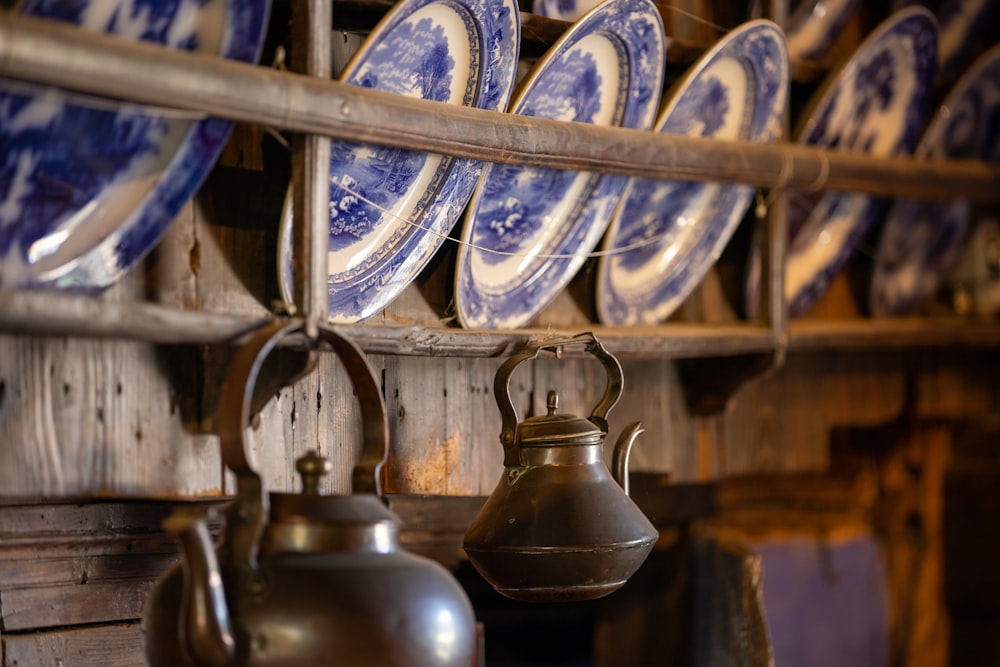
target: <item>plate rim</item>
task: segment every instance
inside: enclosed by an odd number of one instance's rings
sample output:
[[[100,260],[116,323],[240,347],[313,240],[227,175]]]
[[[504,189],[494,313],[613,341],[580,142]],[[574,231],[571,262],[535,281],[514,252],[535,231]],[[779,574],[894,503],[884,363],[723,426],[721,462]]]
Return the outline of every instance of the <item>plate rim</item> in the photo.
[[[14,288],[50,288],[97,293],[108,289],[135,267],[153,250],[184,207],[196,194],[219,158],[232,127],[233,122],[209,116],[190,120],[175,150],[165,164],[161,175],[135,208],[129,210],[107,235],[73,258],[39,276],[32,276],[7,286]],[[218,48],[211,52],[218,57],[255,63],[260,58],[271,8],[271,0],[226,0],[226,10]],[[65,107],[72,98],[71,94],[56,87],[44,86],[45,90],[60,95],[59,103]],[[140,106],[147,115],[159,117],[153,108]],[[23,12],[25,2],[20,4],[11,11]],[[244,30],[247,42],[236,41]],[[199,159],[199,153],[203,152],[210,159]]]
[[[790,60],[819,61],[826,56],[839,38],[851,17],[858,10],[859,0],[843,0],[838,12],[831,15],[827,10],[821,18],[815,18],[815,6],[824,2],[824,0],[815,0],[807,3],[801,3],[790,11],[784,23]],[[813,45],[797,47],[796,37],[807,25],[822,25],[820,45]]]
[[[327,278],[328,320],[337,323],[357,323],[372,317],[396,299],[419,274],[441,247],[458,221],[472,191],[460,198],[465,200],[452,215],[443,210],[457,203],[442,197],[452,184],[457,186],[463,177],[463,170],[477,175],[485,163],[480,160],[446,156],[448,173],[436,188],[433,201],[424,209],[453,219],[440,229],[419,229],[402,240],[380,261],[363,271],[349,283],[332,283],[329,262],[325,264]],[[475,21],[479,32],[474,36],[484,43],[490,41],[484,16],[476,11],[476,7],[495,5],[507,8],[510,32],[497,41],[509,47],[502,57],[507,58],[494,79],[502,84],[502,88],[495,97],[496,105],[479,107],[478,102],[488,97],[483,93],[488,77],[482,77],[472,106],[495,111],[506,111],[513,90],[521,39],[519,9],[516,0],[405,0],[394,4],[372,29],[354,54],[350,58],[337,78],[341,82],[347,82],[364,59],[390,31],[415,12],[433,4],[456,4],[462,6]],[[391,288],[384,284],[378,292],[380,298],[366,301],[364,310],[350,313],[334,312],[335,298],[342,293],[346,296],[361,282],[377,274],[384,263],[394,256],[409,251],[415,243],[420,254],[403,277],[391,280]],[[291,262],[291,213],[289,204],[291,191],[289,187],[280,224],[277,253],[279,291],[287,304],[294,303],[288,272]],[[487,13],[493,25],[499,24],[498,15]],[[369,142],[342,140],[346,143],[373,145]],[[395,278],[401,270],[398,266],[391,275]],[[330,173],[327,180],[327,190],[334,174]],[[411,151],[428,155],[428,151]],[[483,57],[490,57],[487,48]],[[421,240],[428,244],[421,249]],[[474,175],[470,181],[474,185],[476,179]],[[423,218],[417,222],[423,224]]]
[[[816,121],[817,113],[827,107],[835,90],[843,77],[852,72],[861,55],[874,49],[890,33],[907,21],[923,21],[933,30],[935,43],[934,57],[929,59],[927,79],[921,88],[924,105],[929,104],[937,62],[936,46],[938,26],[936,18],[931,11],[921,5],[911,5],[895,12],[882,21],[845,60],[832,70],[803,108],[792,135],[796,144],[816,145],[808,141],[808,135]],[[789,317],[795,317],[805,314],[824,294],[835,277],[844,267],[854,253],[854,245],[869,229],[872,222],[854,220],[835,256],[821,267],[814,267],[798,292],[791,292],[787,278],[790,261],[796,254],[793,249],[795,237],[789,237],[783,270],[785,274],[783,293]],[[862,197],[866,199],[866,209],[881,199],[853,193],[826,192],[822,194],[813,210],[828,198],[835,198],[841,201],[847,197]],[[915,136],[910,139],[915,147],[926,118],[925,114],[916,124]],[[898,145],[891,154],[899,155]],[[918,78],[919,72],[913,71],[914,78]],[[910,153],[913,149],[907,149],[905,153]],[[808,222],[810,214],[803,220]]]
[[[986,71],[993,67],[1000,67],[1000,43],[984,51],[958,79],[935,110],[931,117],[919,142],[913,152],[914,157],[932,160],[937,159],[946,159],[951,156],[946,149],[935,150],[937,143],[941,139],[940,134],[951,120],[948,109],[952,107],[974,86],[979,82]],[[913,201],[905,198],[896,198],[890,207],[875,249],[872,277],[868,290],[868,310],[871,315],[878,317],[887,317],[898,316],[900,312],[892,309],[883,312],[875,308],[876,288],[887,280],[891,283],[891,277],[883,279],[879,267],[885,253],[886,231],[903,223],[900,218],[900,211],[905,202]],[[908,306],[919,305],[915,302],[927,298],[929,295],[911,291],[906,293]],[[945,206],[966,200],[959,198],[948,202],[939,202]],[[926,252],[919,254],[921,266],[925,266]],[[957,241],[955,245],[959,246],[963,245],[963,241]],[[939,284],[942,276],[937,276]],[[968,227],[968,215],[966,221]]]
[[[778,91],[760,138],[748,140],[764,142],[774,141],[783,131],[782,124],[789,96],[790,64],[784,32],[775,22],[765,19],[755,19],[739,25],[715,42],[671,87],[664,97],[663,106],[651,131],[659,133],[676,109],[685,90],[694,83],[711,64],[737,41],[755,32],[763,31],[771,33],[784,57],[782,72],[778,74]],[[609,275],[611,258],[605,254],[599,259],[595,289],[595,307],[599,321],[610,326],[625,326],[633,324],[649,324],[663,321],[691,294],[717,260],[744,216],[753,193],[751,188],[746,204],[740,207],[740,214],[724,220],[725,228],[708,256],[703,269],[681,276],[685,284],[667,304],[655,306],[668,312],[658,313],[651,319],[620,321],[610,317],[605,304],[611,286]],[[602,251],[610,250],[613,239],[637,179],[631,178],[627,184],[602,243]],[[657,275],[653,291],[664,290],[672,281],[662,281]],[[729,183],[722,186],[729,192],[750,187],[737,183]]]
[[[655,118],[662,94],[667,49],[672,40],[666,35],[658,9],[650,0],[605,0],[589,10],[569,27],[535,63],[518,85],[509,105],[509,113],[516,114],[529,93],[552,63],[565,56],[572,46],[591,33],[602,29],[609,32],[600,22],[609,20],[608,15],[620,15],[619,6],[625,5],[644,12],[654,27],[653,39],[661,45],[652,55],[657,59],[653,66],[659,84],[651,86],[652,101],[646,103],[646,109],[635,112],[639,115],[635,129],[648,130]],[[530,308],[519,314],[516,323],[500,325],[495,318],[488,322],[471,321],[466,312],[462,294],[463,268],[470,253],[471,236],[476,221],[471,217],[476,210],[491,171],[496,167],[495,163],[489,163],[483,170],[464,216],[459,244],[454,265],[453,288],[455,317],[463,328],[510,329],[522,327],[553,301],[572,279],[584,262],[584,257],[569,259],[560,276],[555,280],[549,293]],[[625,101],[629,105],[637,84],[636,68],[630,67],[630,79]],[[621,178],[623,188],[627,178],[605,173],[598,174],[594,186],[595,190],[606,179]],[[601,235],[610,223],[611,213],[601,225]],[[545,268],[535,274],[533,280],[550,268],[551,260]],[[627,48],[633,45],[622,39]],[[639,101],[632,105],[642,107]],[[593,244],[599,243],[599,235]]]

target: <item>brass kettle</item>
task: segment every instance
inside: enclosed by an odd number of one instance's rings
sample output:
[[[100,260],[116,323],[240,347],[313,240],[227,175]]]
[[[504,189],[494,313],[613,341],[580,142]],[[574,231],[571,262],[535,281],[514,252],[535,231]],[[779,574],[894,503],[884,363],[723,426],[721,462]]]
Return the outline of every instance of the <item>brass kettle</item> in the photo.
[[[494,393],[502,418],[501,442],[504,448],[504,470],[500,481],[465,534],[463,546],[472,564],[499,593],[519,601],[573,601],[599,598],[621,587],[646,559],[659,533],[628,496],[628,456],[641,427],[638,422],[627,426],[616,443],[612,458],[613,477],[603,462],[603,442],[609,428],[605,417],[621,396],[623,384],[621,365],[591,333],[527,348],[501,365],[494,380]],[[558,395],[552,390],[547,397],[547,414],[519,421],[509,394],[509,381],[515,368],[526,360],[538,358],[539,352],[581,342],[604,365],[608,378],[605,393],[587,419],[558,413]]]
[[[333,348],[346,367],[361,405],[364,447],[352,479],[353,494],[342,496],[319,496],[319,478],[331,465],[315,452],[300,459],[297,466],[303,479],[304,493],[263,493],[261,478],[247,462],[243,437],[249,421],[252,390],[263,362],[281,338],[304,332],[304,323],[270,325],[237,352],[222,389],[219,408],[219,429],[224,463],[236,474],[238,496],[227,512],[224,542],[216,554],[204,520],[180,509],[168,518],[165,526],[180,536],[183,563],[169,571],[151,593],[144,615],[147,657],[152,666],[236,667],[348,665],[355,667],[421,666],[468,667],[475,650],[475,621],[471,604],[459,584],[437,563],[398,549],[398,519],[382,501],[379,474],[387,454],[388,432],[383,396],[362,351],[347,339],[321,326],[318,338]]]

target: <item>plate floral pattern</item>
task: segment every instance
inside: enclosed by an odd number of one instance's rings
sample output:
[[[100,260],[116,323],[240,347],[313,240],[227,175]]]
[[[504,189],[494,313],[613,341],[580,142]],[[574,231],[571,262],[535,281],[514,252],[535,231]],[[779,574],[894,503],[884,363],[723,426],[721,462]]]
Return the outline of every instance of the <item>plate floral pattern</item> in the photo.
[[[166,115],[132,104],[89,99],[51,88],[0,79],[0,284],[6,287],[56,287],[95,292],[112,284],[149,252],[204,179],[224,145],[232,123],[217,119],[196,120]],[[86,30],[110,33],[131,39],[157,42],[178,49],[205,51],[248,62],[257,60],[270,5],[264,0],[26,0],[13,9],[23,14],[73,23]]]
[[[972,207],[967,200],[925,202],[905,199],[894,202],[883,227],[875,255],[869,309],[874,316],[904,315],[913,313],[936,292],[943,279],[955,265],[971,229]],[[916,157],[928,159],[960,158],[1000,161],[1000,50],[998,46],[983,54],[954,86],[928,126],[915,152]]]
[[[810,103],[796,134],[800,143],[860,152],[881,157],[910,154],[915,146],[925,123],[937,61],[937,24],[932,14],[922,7],[910,7],[895,13],[878,26],[856,51],[843,68],[831,76]],[[790,242],[785,265],[785,297],[791,317],[802,315],[812,307],[851,257],[858,243],[885,211],[887,200],[860,194],[831,192],[818,196],[793,196],[789,208]]]
[[[667,318],[694,289],[721,254],[752,199],[754,189],[745,185],[635,179],[631,180],[605,240],[597,278],[597,314],[602,323],[616,325],[651,324]],[[772,21],[751,21],[731,32],[693,66],[668,98],[654,129],[659,132],[730,140],[771,141],[779,134],[786,106],[789,81],[788,57],[782,32]]]
[[[627,180],[621,176],[493,164],[486,167],[467,211],[456,267],[455,302],[459,323],[469,328],[508,329],[525,325],[568,283],[605,231]],[[610,0],[585,15],[560,38],[526,78],[511,105],[514,114],[648,130],[653,119],[662,87],[666,41],[660,16],[650,0]]]
[[[331,146],[328,266],[329,319],[336,322],[355,322],[365,320],[386,307],[416,277],[445,239],[467,203],[484,164],[478,161],[347,141],[336,141]],[[505,110],[513,85],[520,35],[517,5],[511,0],[407,0],[398,4],[382,19],[339,78],[348,83],[407,96],[498,111]],[[279,251],[279,277],[284,298],[291,301],[291,209],[287,206],[281,236],[285,241]]]

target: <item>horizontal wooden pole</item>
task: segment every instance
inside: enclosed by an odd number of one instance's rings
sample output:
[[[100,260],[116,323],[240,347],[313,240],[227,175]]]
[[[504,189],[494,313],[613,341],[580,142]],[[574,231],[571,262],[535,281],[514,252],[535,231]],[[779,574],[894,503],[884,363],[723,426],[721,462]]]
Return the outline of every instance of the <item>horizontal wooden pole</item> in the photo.
[[[165,344],[201,344],[231,342],[255,330],[266,322],[264,318],[229,314],[179,310],[148,302],[115,303],[104,299],[47,291],[16,291],[0,289],[0,331],[11,334],[70,336],[125,340],[134,340]]]
[[[678,180],[741,182],[760,187],[781,187],[798,190],[828,189],[928,199],[946,199],[962,196],[981,203],[1000,203],[1000,165],[964,160],[929,162],[901,158],[881,159],[784,143],[772,145],[724,141],[595,126],[479,110],[410,98],[268,68],[227,61],[205,54],[172,51],[163,47],[86,32],[67,25],[5,13],[0,14],[0,75],[48,84],[99,95],[206,114],[288,130],[497,162]]]

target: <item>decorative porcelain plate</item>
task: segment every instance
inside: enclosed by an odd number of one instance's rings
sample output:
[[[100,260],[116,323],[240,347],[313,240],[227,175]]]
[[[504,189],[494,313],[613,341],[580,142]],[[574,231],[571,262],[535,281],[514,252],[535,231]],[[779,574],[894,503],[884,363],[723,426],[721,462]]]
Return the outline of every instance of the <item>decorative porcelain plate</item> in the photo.
[[[747,209],[755,190],[748,185],[631,179],[606,237],[597,276],[597,313],[601,322],[614,325],[653,324],[667,318],[698,284],[718,258]],[[773,141],[780,130],[788,96],[789,66],[783,31],[770,21],[759,20],[746,23],[729,33],[698,61],[674,87],[654,128],[657,132],[714,138],[720,140]]]
[[[525,325],[565,287],[602,236],[627,181],[625,176],[492,164],[485,168],[466,215],[456,269],[455,305],[460,324],[469,328],[506,329]],[[551,48],[523,81],[511,109],[517,114],[646,130],[652,123],[662,88],[666,42],[658,9],[648,0],[608,0],[580,19]]]
[[[204,179],[225,143],[231,124],[226,121],[162,112],[142,106],[88,97],[23,82],[0,80],[0,284],[6,287],[49,286],[94,291],[110,285],[147,254]],[[14,10],[24,14],[74,23],[82,28],[250,62],[257,60],[269,9],[268,0],[25,0]]]
[[[864,153],[880,157],[910,154],[916,144],[924,124],[937,62],[937,22],[928,10],[914,6],[895,13],[878,26],[855,52],[845,66],[830,77],[810,102],[795,135],[800,143]],[[855,193],[828,192],[818,198],[792,194],[789,209],[790,242],[785,265],[785,295],[790,316],[804,314],[826,290],[836,274],[843,268],[853,253],[856,245],[885,210],[886,200]]]
[[[818,60],[826,56],[857,7],[857,0],[804,0],[793,5],[785,26],[790,60]]]
[[[333,322],[356,322],[368,318],[388,305],[417,275],[446,238],[467,203],[484,165],[478,161],[346,141],[335,141],[331,147],[328,270],[329,315]],[[340,81],[408,96],[498,111],[504,111],[512,90],[519,49],[520,27],[517,5],[513,0],[404,0],[385,15],[341,74]],[[291,254],[286,247],[279,255],[279,279],[284,297],[291,302]],[[281,237],[289,240],[292,220],[290,207],[286,207]]]
[[[890,209],[877,246],[870,295],[870,312],[876,316],[901,315],[911,313],[936,292],[943,278],[955,266],[970,229],[971,207],[967,199],[950,202],[897,200]],[[927,159],[964,158],[998,161],[1000,155],[1000,45],[981,56],[954,86],[928,126],[914,154],[918,157]]]

